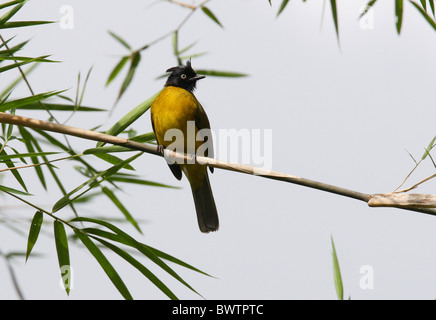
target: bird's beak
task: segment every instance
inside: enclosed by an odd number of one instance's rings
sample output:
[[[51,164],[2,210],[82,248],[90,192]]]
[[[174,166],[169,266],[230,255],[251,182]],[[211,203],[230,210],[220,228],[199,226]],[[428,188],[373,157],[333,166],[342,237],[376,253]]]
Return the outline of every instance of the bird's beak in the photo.
[[[192,81],[196,81],[202,79],[206,78],[205,77],[204,75],[197,75],[189,79]]]

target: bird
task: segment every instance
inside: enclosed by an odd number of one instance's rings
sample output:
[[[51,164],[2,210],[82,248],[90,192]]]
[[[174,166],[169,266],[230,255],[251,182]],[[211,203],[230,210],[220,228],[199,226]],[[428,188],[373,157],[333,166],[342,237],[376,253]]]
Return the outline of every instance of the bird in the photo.
[[[182,147],[182,153],[190,155],[203,155],[207,157],[213,157],[213,145],[209,120],[204,109],[193,93],[196,87],[197,81],[206,77],[196,73],[191,66],[191,61],[187,60],[187,64],[170,68],[166,71],[169,75],[163,89],[154,100],[151,105],[151,122],[157,143],[161,151],[166,148],[175,147],[178,153]],[[198,225],[201,232],[206,233],[219,230],[219,219],[208,175],[207,166],[199,163],[174,163],[168,163],[171,171],[178,180],[182,180],[182,171],[188,179],[192,191],[197,217]],[[164,134],[175,131],[183,134],[183,139],[166,139]],[[205,154],[198,154],[201,147]],[[212,174],[213,167],[209,167]]]

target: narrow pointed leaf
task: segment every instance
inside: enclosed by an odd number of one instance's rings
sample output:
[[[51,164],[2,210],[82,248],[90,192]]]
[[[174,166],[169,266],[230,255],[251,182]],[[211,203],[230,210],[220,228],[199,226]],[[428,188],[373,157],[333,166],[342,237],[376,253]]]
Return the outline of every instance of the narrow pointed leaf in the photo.
[[[427,21],[432,27],[435,31],[436,29],[436,24],[435,20],[432,19],[417,3],[413,1],[410,1],[410,2],[421,14]]]
[[[197,73],[203,75],[219,77],[244,77],[248,76],[247,74],[235,72],[227,71],[208,70],[198,69],[200,70],[196,70]]]
[[[16,194],[21,195],[31,196],[31,194],[19,190],[4,186],[0,185],[0,191],[2,191],[8,193]]]
[[[63,273],[70,268],[70,262],[68,242],[64,226],[62,222],[55,220],[54,225],[54,235],[59,265],[61,272],[61,276],[63,276]],[[69,296],[70,289],[68,284],[64,282],[66,292]]]
[[[425,151],[421,158],[423,160],[428,156],[430,152],[433,148],[435,144],[436,139],[436,135],[431,141]]]
[[[15,28],[22,27],[26,27],[38,25],[54,23],[54,21],[15,21],[13,22],[7,22],[1,25],[0,24],[0,29]]]
[[[15,178],[18,182],[23,188],[27,193],[28,191],[24,181],[21,176],[17,169],[12,169],[11,172],[14,176]],[[7,166],[9,168],[15,168],[15,167],[14,163],[10,160],[7,159],[3,161]],[[4,149],[0,152],[0,155],[4,156],[8,156],[8,155]]]
[[[128,56],[124,56],[126,57],[122,57],[122,58],[117,64],[112,71],[107,80],[106,85],[107,86],[113,81],[126,64],[128,62],[129,58]]]
[[[108,31],[109,34],[122,45],[129,50],[131,50],[131,46],[123,39],[118,35],[112,32],[113,31]]]
[[[135,248],[168,273],[195,293],[200,294],[195,290],[185,281],[173,270],[158,257],[154,252],[143,245],[117,227],[105,221],[90,218],[82,217],[78,217],[71,220],[74,221],[81,222],[79,221],[95,223],[104,226],[122,238],[123,243],[132,247]]]
[[[287,5],[289,1],[290,0],[283,0],[281,4],[277,13],[277,17],[283,12]]]
[[[53,213],[59,210],[73,201],[80,196],[97,186],[112,175],[122,169],[126,165],[141,155],[143,153],[139,153],[113,166],[106,170],[94,175],[94,176],[85,182],[80,185],[57,201],[54,205],[52,209]],[[76,194],[82,189],[87,186],[90,186],[85,191],[77,195]]]
[[[216,16],[213,13],[210,9],[204,6],[201,7],[201,8],[204,13],[212,20],[221,27],[223,28],[223,26]]]
[[[102,239],[96,237],[92,237],[101,243],[108,248],[112,250],[142,273],[146,277],[157,287],[172,300],[178,300],[174,293],[147,268],[125,251],[114,245]]]
[[[334,23],[336,33],[338,42],[339,42],[339,27],[338,16],[336,0],[330,0],[331,5],[332,15]]]
[[[27,105],[43,100],[56,95],[64,91],[50,91],[52,92],[43,93],[30,96],[25,98],[17,99],[6,102],[1,105],[0,106],[0,112],[3,112],[12,109],[16,109],[21,107]]]
[[[150,108],[151,104],[160,92],[160,91],[154,95],[134,108],[121,119],[114,124],[106,133],[106,134],[115,136],[122,132],[129,126],[134,122],[141,116]],[[97,142],[97,147],[101,147],[105,144],[101,142]]]
[[[73,229],[77,237],[78,237],[88,250],[94,257],[115,286],[123,297],[127,300],[133,300],[133,299],[129,291],[119,275],[101,251],[89,237],[79,230]]]
[[[102,190],[105,195],[115,204],[118,209],[122,212],[126,219],[128,221],[134,226],[136,230],[142,234],[142,232],[137,222],[126,208],[111,190],[106,187],[102,187]]]
[[[22,3],[24,0],[13,0],[15,1],[11,1],[1,4],[0,5],[0,10],[9,6],[12,6],[13,5]]]
[[[395,7],[396,25],[397,33],[400,34],[402,25],[403,15],[403,0],[395,0]]]
[[[333,239],[333,237],[331,237],[332,250],[333,266],[334,280],[337,296],[339,300],[343,300],[344,295],[343,292],[343,287],[341,274],[340,270],[339,263],[335,247]]]
[[[43,214],[41,211],[37,211],[34,216],[32,220],[30,229],[28,237],[27,247],[26,256],[26,263],[27,261],[29,256],[38,238],[43,220]]]

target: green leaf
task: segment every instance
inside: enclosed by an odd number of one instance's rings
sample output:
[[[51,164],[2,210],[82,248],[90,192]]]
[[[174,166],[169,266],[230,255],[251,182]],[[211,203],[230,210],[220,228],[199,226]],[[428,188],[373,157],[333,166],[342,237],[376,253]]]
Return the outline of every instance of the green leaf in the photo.
[[[99,154],[95,154],[93,155],[111,164],[115,165],[123,161],[123,160],[117,157],[110,154],[100,153]],[[134,171],[135,169],[129,164],[128,164],[124,166],[124,169],[130,170]]]
[[[121,177],[117,176],[113,176],[108,179],[108,180],[114,182],[132,183],[133,184],[146,185],[156,187],[162,187],[169,188],[178,189],[181,187],[177,187],[160,183],[151,181],[134,178]]]
[[[34,103],[43,100],[60,93],[64,91],[50,91],[52,92],[43,93],[34,95],[24,98],[14,100],[6,102],[1,105],[0,106],[0,112],[3,112],[12,109],[16,109],[26,105]]]
[[[19,126],[20,135],[21,134],[27,149],[28,150],[30,154],[37,154],[33,146],[40,151],[42,150],[39,145],[36,139],[32,136],[28,130],[21,126]],[[41,167],[38,165],[39,163],[38,159],[36,155],[32,155],[34,156],[31,156],[32,163],[36,165],[34,168],[41,183],[44,188],[45,190],[46,188],[46,183],[44,175]],[[47,159],[45,154],[42,153],[44,152],[38,152],[39,156],[43,157]]]
[[[433,148],[435,144],[436,139],[436,135],[431,141],[425,151],[421,158],[423,160],[428,156],[430,152]]]
[[[191,290],[196,293],[199,294],[175,272],[167,265],[151,250],[147,247],[140,243],[124,232],[115,226],[105,221],[90,218],[82,217],[78,217],[71,220],[71,221],[84,222],[89,222],[98,224],[104,226],[115,233],[118,237],[110,240],[118,241],[124,244],[132,247],[136,249],[147,257],[153,262],[159,266],[172,276]]]
[[[377,0],[370,0],[367,4],[365,9],[361,14],[359,18],[361,18],[368,12],[370,8],[372,8],[374,4],[375,4]]]
[[[106,134],[115,136],[122,132],[135,121],[141,116],[150,108],[151,104],[160,92],[160,91],[137,106],[128,113],[121,119],[112,126],[106,133]],[[97,148],[102,146],[105,144],[102,142],[97,142]]]
[[[5,2],[7,3],[0,4],[0,10],[9,6],[12,6],[13,5],[22,3],[24,0],[14,0],[16,1]]]
[[[43,214],[41,211],[37,211],[34,216],[32,220],[28,237],[27,247],[26,256],[26,263],[27,261],[29,256],[38,238],[43,220]]]
[[[54,23],[54,21],[16,21],[14,22],[7,22],[2,25],[0,25],[0,29],[15,28],[22,27],[26,27],[38,25]]]
[[[395,7],[396,25],[397,33],[400,34],[402,25],[403,15],[403,0],[396,0],[395,3]]]
[[[22,57],[20,56],[8,56],[0,55],[0,61],[13,61],[38,62],[60,62],[43,58]],[[10,53],[12,51],[10,50],[5,50],[4,52]]]
[[[330,0],[331,5],[332,15],[335,27],[335,29],[337,37],[338,43],[339,41],[339,33],[338,16],[337,9],[336,0]]]
[[[336,292],[339,300],[343,300],[344,295],[343,292],[343,287],[341,275],[338,258],[337,255],[333,239],[333,237],[331,237],[332,251],[334,280]]]
[[[28,157],[33,157],[45,155],[49,155],[58,154],[58,152],[33,152],[31,153],[23,153],[12,155],[4,155],[0,156],[0,162],[11,159],[18,158],[22,159]]]
[[[283,0],[281,4],[277,13],[277,17],[283,12],[289,1],[290,0]]]
[[[139,52],[135,52],[131,54],[130,59],[130,64],[128,72],[123,82],[118,95],[117,100],[118,101],[122,96],[127,89],[131,82],[135,73],[137,67],[140,61],[141,57]]]
[[[62,111],[69,111],[92,112],[99,112],[106,111],[108,110],[92,107],[80,106],[76,108],[76,106],[74,105],[68,104],[46,103],[45,101],[43,106],[38,102],[34,102],[32,103],[27,103],[23,105],[16,108],[16,109],[29,110],[39,110]]]
[[[107,83],[106,81],[106,86],[108,86],[115,78],[123,68],[125,65],[129,60],[129,56],[124,56],[117,64],[112,71],[108,78]]]
[[[430,5],[432,12],[434,18],[435,16],[435,3],[434,1],[436,0],[429,0]]]
[[[246,74],[228,71],[224,71],[208,70],[196,70],[197,73],[203,75],[219,77],[244,77],[249,76]]]
[[[17,169],[12,169],[11,172],[14,176],[15,178],[23,188],[26,192],[28,192],[27,188],[20,174]],[[15,168],[15,166],[11,160],[5,159],[4,162],[7,166],[9,168]],[[4,149],[0,152],[0,156],[2,155],[6,157],[8,155]]]
[[[70,268],[70,260],[69,253],[68,242],[64,226],[62,222],[55,220],[54,223],[54,235],[59,265],[61,272],[61,276],[64,276],[64,272]],[[69,283],[63,281],[67,295],[69,295],[70,288],[69,287]]]
[[[133,225],[138,232],[142,234],[142,232],[137,222],[130,213],[116,196],[111,190],[106,187],[102,187],[102,190],[105,195],[115,204],[118,209],[122,212],[126,219],[128,221]]]
[[[106,241],[97,237],[92,237],[101,243],[108,248],[112,250],[142,273],[146,277],[157,287],[172,300],[178,300],[178,299],[171,290],[148,269],[137,260],[125,251]],[[99,229],[93,229],[98,233]]]
[[[436,23],[421,7],[416,3],[414,1],[410,1],[410,2],[421,14],[427,21],[432,27],[435,31],[436,29]]]
[[[127,159],[122,161],[106,170],[94,175],[94,176],[85,182],[80,185],[57,201],[54,205],[52,209],[53,213],[59,210],[93,188],[97,186],[112,175],[117,172],[129,163],[138,157],[143,153],[139,153]],[[71,197],[86,186],[91,186],[83,192],[79,194],[73,198]]]
[[[210,9],[204,6],[201,7],[201,8],[204,13],[217,24],[221,27],[223,28],[223,26],[216,16],[213,13]]]
[[[18,77],[5,88],[0,94],[0,99],[6,97],[6,100],[4,101],[6,101],[8,97],[7,98],[6,96],[11,93],[14,88],[24,79],[20,73],[20,76]],[[39,64],[37,63],[33,64],[28,68],[28,69],[24,71],[24,75],[26,76],[32,72]],[[2,104],[0,101],[0,105]]]
[[[420,0],[422,6],[425,11],[427,11],[426,2],[428,0]]]
[[[7,21],[11,18],[24,6],[25,2],[23,1],[14,7],[9,11],[2,16],[0,18],[0,26],[4,25]]]
[[[108,31],[109,34],[122,45],[130,51],[132,49],[130,45],[123,39],[119,36],[111,31]]]
[[[29,193],[18,190],[8,187],[0,185],[0,191],[2,191],[7,193],[11,193],[21,195],[32,196]]]
[[[119,275],[101,251],[89,237],[80,230],[74,229],[76,235],[86,247],[98,262],[109,278],[121,294],[126,300],[133,300],[133,299],[129,291]]]

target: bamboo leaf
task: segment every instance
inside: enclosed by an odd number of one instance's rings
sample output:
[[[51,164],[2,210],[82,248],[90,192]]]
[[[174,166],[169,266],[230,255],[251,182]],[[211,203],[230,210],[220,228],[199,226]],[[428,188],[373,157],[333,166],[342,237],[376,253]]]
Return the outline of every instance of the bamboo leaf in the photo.
[[[137,222],[130,213],[116,196],[111,190],[106,187],[102,187],[102,190],[105,195],[115,204],[118,209],[122,212],[126,219],[128,221],[133,225],[138,232],[142,234],[142,232]]]
[[[94,257],[115,286],[123,297],[127,300],[131,300],[133,299],[129,291],[119,275],[101,251],[89,237],[81,231],[77,229],[73,229],[76,235]]]
[[[8,187],[0,185],[0,191],[2,191],[7,193],[11,193],[21,195],[32,196],[29,193],[18,190]]]
[[[395,9],[396,21],[396,25],[397,33],[400,34],[402,25],[403,15],[403,0],[396,0],[395,3]]]
[[[131,62],[130,64],[128,72],[123,82],[118,95],[117,100],[118,101],[122,96],[127,89],[131,82],[136,71],[136,69],[140,61],[141,57],[139,52],[135,52],[129,57]]]
[[[425,151],[421,158],[423,160],[428,156],[430,152],[433,148],[435,144],[436,139],[436,135],[431,141]]]
[[[370,0],[367,4],[365,10],[363,10],[359,18],[361,18],[368,13],[369,9],[373,7],[373,6],[376,2],[378,0]]]
[[[9,11],[2,16],[0,18],[0,26],[4,25],[7,21],[15,15],[24,5],[26,1],[23,1],[14,7]]]
[[[434,1],[436,0],[429,0],[430,5],[432,12],[434,19],[435,17],[435,3]]]
[[[339,300],[343,300],[344,295],[343,292],[343,287],[341,275],[338,258],[337,255],[333,239],[333,237],[331,237],[332,251],[334,280],[336,292]]]
[[[248,76],[247,74],[235,72],[227,71],[208,70],[196,70],[197,73],[203,75],[219,77],[244,77]]]
[[[24,0],[16,0],[8,2],[1,4],[0,5],[0,10],[9,6],[12,6],[13,5],[22,3]]]
[[[141,116],[150,108],[151,104],[160,92],[160,91],[140,104],[129,112],[106,132],[106,134],[115,136],[122,132],[135,121]],[[101,147],[105,144],[101,142],[97,142],[97,147]]]
[[[17,169],[12,169],[11,172],[14,176],[15,178],[18,182],[23,188],[26,192],[27,193],[28,191],[23,179]],[[15,168],[15,166],[11,160],[5,159],[4,162],[7,166],[9,168]],[[4,149],[0,152],[0,157],[1,155],[5,156],[9,156],[8,155]]]
[[[48,103],[44,102],[44,106],[42,106],[37,102],[33,102],[31,103],[27,103],[21,106],[15,108],[17,109],[28,110],[39,110],[62,111],[69,111],[92,112],[100,112],[105,111],[107,110],[93,107],[80,106],[76,108],[76,106],[74,105],[68,104]]]
[[[0,112],[3,112],[12,109],[16,109],[26,105],[40,101],[49,98],[62,92],[64,91],[50,91],[52,92],[43,93],[30,96],[25,98],[17,99],[3,103],[0,107]]]
[[[111,164],[115,165],[123,161],[123,160],[117,157],[110,154],[104,153],[98,153],[93,155]],[[124,169],[130,170],[134,171],[135,169],[129,164],[128,164],[124,166]]]
[[[111,31],[108,31],[109,34],[123,46],[129,50],[130,51],[132,49],[130,45],[123,39],[118,35]]]
[[[146,277],[157,287],[172,300],[179,300],[170,289],[151,272],[147,268],[125,251],[106,241],[97,237],[92,237],[101,243],[108,248],[112,250],[142,273]]]
[[[277,13],[277,17],[283,12],[287,5],[289,1],[290,0],[283,0],[281,4]]]
[[[175,272],[167,265],[151,250],[137,241],[127,234],[115,226],[105,221],[90,218],[82,217],[78,217],[71,220],[71,221],[96,223],[105,227],[112,231],[121,238],[122,243],[137,249],[140,252],[150,259],[153,262],[159,266],[172,276],[191,290],[196,293],[199,294]]]
[[[59,210],[93,188],[97,186],[112,175],[121,169],[126,165],[141,155],[143,153],[139,153],[113,166],[106,170],[94,175],[94,176],[85,182],[80,185],[57,201],[54,205],[52,209],[53,213]],[[90,187],[83,192],[74,197],[73,196],[86,186]]]
[[[222,28],[223,28],[223,25],[221,23],[212,11],[208,8],[204,6],[201,7],[201,8],[204,13],[212,20]]]
[[[26,27],[38,25],[54,23],[54,21],[16,21],[14,22],[7,22],[1,25],[0,24],[0,29],[15,28],[22,27]]]
[[[332,15],[334,23],[336,33],[338,42],[339,42],[339,29],[338,14],[337,9],[336,0],[330,0],[331,5]]]
[[[421,14],[427,21],[432,27],[435,31],[436,29],[436,23],[421,7],[416,3],[414,1],[410,1],[410,2]]]
[[[43,220],[43,214],[41,211],[37,211],[34,216],[32,220],[30,229],[28,237],[27,247],[26,256],[26,263],[27,261],[29,256],[38,238]]]
[[[70,260],[69,253],[68,242],[64,226],[62,222],[55,220],[54,223],[54,235],[59,265],[61,272],[61,276],[63,276],[63,273],[70,268]],[[68,283],[64,282],[65,289],[68,296],[70,289]]]
[[[426,1],[428,0],[420,0],[422,6],[425,11],[427,11]]]
[[[112,71],[107,80],[106,85],[107,86],[112,82],[123,68],[128,61],[129,60],[129,56],[124,56],[117,64]]]

